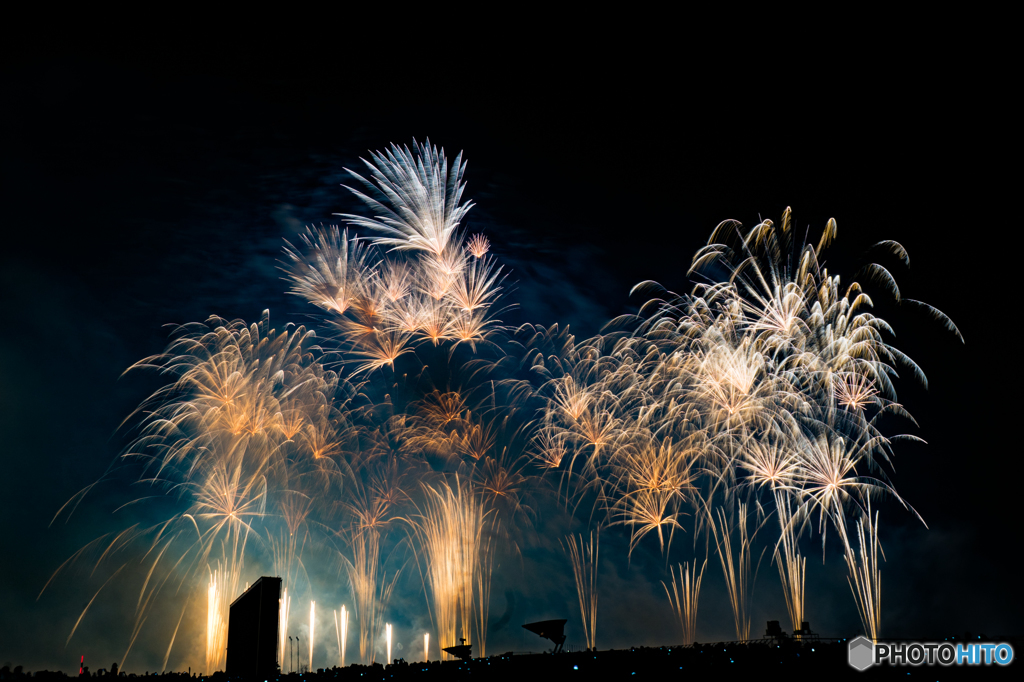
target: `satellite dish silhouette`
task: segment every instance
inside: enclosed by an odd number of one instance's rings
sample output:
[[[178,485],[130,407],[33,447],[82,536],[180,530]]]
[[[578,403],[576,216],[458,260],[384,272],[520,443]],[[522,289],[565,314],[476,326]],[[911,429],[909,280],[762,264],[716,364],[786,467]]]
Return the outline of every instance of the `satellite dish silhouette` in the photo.
[[[472,657],[471,650],[472,644],[465,644],[465,638],[460,638],[461,645],[444,648],[443,651],[463,660],[467,660]]]
[[[561,650],[566,638],[564,633],[564,629],[567,619],[555,619],[536,622],[522,625],[523,628],[555,643],[554,653],[558,653]]]

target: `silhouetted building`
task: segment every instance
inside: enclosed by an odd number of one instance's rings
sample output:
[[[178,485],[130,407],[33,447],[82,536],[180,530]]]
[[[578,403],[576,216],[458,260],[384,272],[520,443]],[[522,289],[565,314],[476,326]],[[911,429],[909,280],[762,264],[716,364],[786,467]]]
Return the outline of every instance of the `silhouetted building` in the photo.
[[[226,663],[226,672],[228,676],[260,681],[274,679],[278,673],[279,620],[282,579],[277,577],[261,577],[230,605]]]

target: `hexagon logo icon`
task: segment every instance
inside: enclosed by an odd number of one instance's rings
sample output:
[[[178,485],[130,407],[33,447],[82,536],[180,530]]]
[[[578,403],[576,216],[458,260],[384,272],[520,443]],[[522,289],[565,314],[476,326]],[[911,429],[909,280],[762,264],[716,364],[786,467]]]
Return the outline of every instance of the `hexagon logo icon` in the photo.
[[[874,645],[870,640],[863,636],[859,636],[849,642],[848,659],[849,665],[857,670],[862,671],[873,665],[874,660]]]

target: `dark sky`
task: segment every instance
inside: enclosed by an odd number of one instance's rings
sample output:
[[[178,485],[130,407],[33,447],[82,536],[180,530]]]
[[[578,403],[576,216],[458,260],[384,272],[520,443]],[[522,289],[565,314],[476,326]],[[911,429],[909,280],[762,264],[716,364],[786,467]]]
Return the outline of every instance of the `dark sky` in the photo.
[[[65,576],[37,600],[45,581],[72,552],[102,533],[159,517],[159,506],[111,512],[138,494],[120,480],[104,486],[66,522],[48,525],[59,507],[77,491],[100,478],[127,442],[118,425],[158,384],[152,377],[120,375],[132,362],[163,349],[168,324],[202,320],[211,314],[254,321],[268,307],[275,322],[309,323],[303,303],[288,297],[276,266],[283,239],[357,208],[340,184],[368,151],[423,138],[466,156],[471,229],[485,231],[516,283],[506,321],[569,324],[580,339],[638,304],[627,296],[632,285],[647,278],[683,291],[692,254],[725,217],[751,225],[792,205],[797,226],[817,231],[833,216],[840,232],[829,263],[849,281],[869,244],[895,238],[910,252],[911,268],[894,273],[905,296],[925,300],[947,313],[964,333],[965,346],[915,310],[879,306],[898,334],[895,343],[921,366],[931,381],[927,391],[904,376],[897,389],[928,445],[899,445],[892,481],[929,524],[927,530],[896,505],[883,507],[883,631],[891,636],[1021,633],[1019,563],[1018,362],[1011,274],[1019,252],[1015,228],[1000,202],[1018,183],[1006,173],[1010,130],[990,72],[956,52],[933,53],[911,40],[884,59],[864,60],[855,43],[770,57],[755,49],[679,50],[666,41],[636,39],[627,45],[596,40],[557,50],[404,55],[361,47],[202,49],[92,44],[20,51],[6,59],[2,74],[4,247],[0,253],[0,300],[7,324],[0,340],[0,547],[0,663],[71,670],[83,650],[95,655],[94,668],[120,659],[130,636],[123,610],[134,611],[134,595],[103,594],[68,647],[64,641],[98,584],[86,574]],[[599,641],[606,646],[675,641],[659,584],[665,565],[653,547],[626,563],[620,539],[610,537],[605,555]],[[809,618],[826,634],[845,634],[858,625],[838,554],[809,568]],[[560,615],[544,611],[553,600],[564,599],[563,617],[577,618],[568,581],[528,591],[529,577],[503,576],[517,590],[512,623]],[[719,572],[710,562],[700,618],[708,638],[729,638],[731,625]],[[784,616],[774,566],[759,576],[753,629]],[[128,669],[156,669],[167,640],[144,632]],[[523,576],[553,570],[558,555],[529,553]],[[411,597],[396,602],[410,625],[425,615],[425,606]],[[494,644],[504,648],[539,647],[516,632]],[[635,614],[659,609],[667,613],[642,619]],[[508,606],[496,595],[492,615]]]

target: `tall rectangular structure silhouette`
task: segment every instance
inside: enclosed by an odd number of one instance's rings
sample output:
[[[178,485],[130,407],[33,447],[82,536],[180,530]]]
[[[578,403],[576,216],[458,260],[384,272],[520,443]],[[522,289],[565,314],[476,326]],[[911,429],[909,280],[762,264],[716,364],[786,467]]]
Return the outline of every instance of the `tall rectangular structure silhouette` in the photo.
[[[278,671],[278,664],[280,599],[282,579],[278,577],[261,577],[230,605],[226,663],[227,676],[262,682],[276,678]]]

